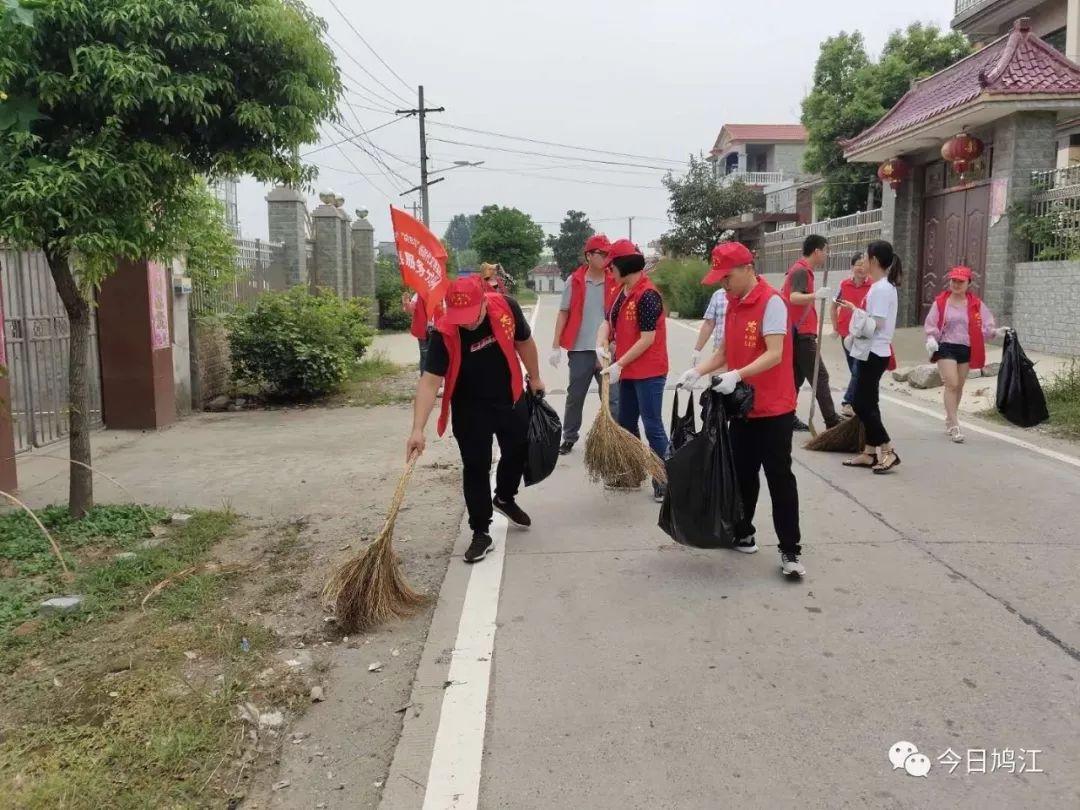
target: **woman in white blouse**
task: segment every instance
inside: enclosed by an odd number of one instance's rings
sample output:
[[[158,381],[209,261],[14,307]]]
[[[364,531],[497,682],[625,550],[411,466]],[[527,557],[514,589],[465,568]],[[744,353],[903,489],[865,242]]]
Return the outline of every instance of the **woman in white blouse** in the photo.
[[[897,288],[902,274],[902,264],[889,242],[880,239],[868,245],[867,268],[872,284],[865,301],[865,310],[847,301],[837,302],[852,312],[850,331],[844,345],[859,364],[853,408],[867,435],[862,454],[844,462],[844,466],[870,468],[876,474],[885,474],[901,463],[883,423],[879,403],[880,380],[887,368],[892,351],[891,346],[897,318],[898,304]]]

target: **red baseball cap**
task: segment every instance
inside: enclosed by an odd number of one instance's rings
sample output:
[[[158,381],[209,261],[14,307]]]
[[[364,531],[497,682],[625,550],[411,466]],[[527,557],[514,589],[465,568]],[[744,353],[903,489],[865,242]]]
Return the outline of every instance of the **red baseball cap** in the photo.
[[[476,276],[469,276],[456,278],[451,284],[445,297],[445,303],[446,307],[444,317],[445,322],[452,325],[471,325],[478,321],[485,294],[482,281]]]
[[[585,254],[594,251],[608,252],[611,247],[611,241],[603,234],[596,234],[588,239],[585,244],[584,250]]]
[[[643,255],[639,249],[633,242],[628,239],[620,239],[610,245],[606,262],[605,267],[610,266],[615,259],[635,255]]]
[[[709,285],[718,283],[724,279],[733,268],[754,264],[754,256],[746,246],[738,242],[725,242],[717,245],[712,251],[710,272],[702,280],[702,284]]]
[[[946,276],[946,280],[958,280],[970,282],[973,280],[973,271],[969,268],[965,266],[956,266],[951,269]]]

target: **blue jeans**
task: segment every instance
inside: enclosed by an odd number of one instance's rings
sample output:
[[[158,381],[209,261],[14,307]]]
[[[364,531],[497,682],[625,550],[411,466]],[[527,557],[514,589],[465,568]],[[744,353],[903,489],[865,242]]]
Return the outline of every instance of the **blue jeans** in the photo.
[[[842,403],[852,405],[854,402],[858,376],[859,365],[859,361],[854,358],[850,355],[846,348],[843,349],[850,373],[850,382],[842,399]]]
[[[666,375],[637,380],[620,380],[618,419],[620,425],[634,435],[640,437],[638,426],[639,418],[643,425],[647,441],[654,452],[662,458],[667,454],[669,440],[662,416],[662,403],[666,382]]]

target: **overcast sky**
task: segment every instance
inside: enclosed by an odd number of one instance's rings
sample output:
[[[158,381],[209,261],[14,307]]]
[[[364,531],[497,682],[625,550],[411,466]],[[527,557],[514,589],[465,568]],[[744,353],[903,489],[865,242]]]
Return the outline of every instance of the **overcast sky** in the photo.
[[[416,106],[412,87],[423,82],[429,105],[446,106],[446,112],[429,115],[429,154],[435,171],[457,160],[486,161],[484,168],[456,168],[431,189],[432,228],[441,235],[454,213],[473,213],[490,203],[521,208],[553,234],[568,208],[586,211],[596,228],[615,238],[626,235],[628,217],[634,215],[633,238],[642,245],[667,229],[667,200],[658,167],[678,167],[690,152],[709,151],[723,123],[797,123],[821,40],[842,30],[861,30],[874,56],[891,31],[918,20],[947,27],[953,11],[953,0],[908,0],[904,4],[870,0],[754,0],[750,2],[679,0],[646,3],[611,0],[474,0],[361,3],[356,0],[307,0],[327,22],[354,109],[341,105],[351,133],[393,120],[393,109]],[[331,187],[346,198],[347,210],[368,206],[378,241],[390,240],[389,204],[406,205],[418,197],[398,194],[419,181],[417,120],[404,119],[370,134],[371,143],[326,149],[308,158],[320,166],[319,188]],[[265,188],[247,179],[240,185],[240,223],[245,237],[267,238]],[[636,158],[566,149],[446,128],[439,123],[643,157]],[[333,4],[337,5],[376,52],[405,82],[399,81],[362,42]],[[550,154],[640,165],[628,166],[566,161]],[[341,140],[344,134],[327,125],[321,146]],[[545,152],[548,156],[501,151]],[[481,145],[447,144],[434,139]]]

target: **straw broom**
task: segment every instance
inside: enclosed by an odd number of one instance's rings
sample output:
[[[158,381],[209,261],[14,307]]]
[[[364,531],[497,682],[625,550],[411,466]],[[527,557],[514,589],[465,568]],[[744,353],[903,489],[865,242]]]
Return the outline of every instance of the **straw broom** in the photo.
[[[351,632],[368,629],[389,619],[407,617],[426,601],[426,597],[413,590],[403,576],[400,564],[393,550],[392,543],[395,522],[404,498],[407,485],[418,458],[418,453],[410,459],[396,488],[385,523],[378,537],[355,557],[340,567],[331,577],[324,588],[323,597],[326,603],[332,605],[335,618],[344,631]]]
[[[601,377],[601,409],[586,439],[585,450],[585,464],[590,480],[594,482],[602,481],[611,488],[638,488],[649,476],[662,483],[667,483],[666,469],[662,460],[638,438],[618,424],[611,413],[609,401],[610,378],[604,373]]]
[[[835,426],[817,434],[804,445],[805,449],[816,451],[831,452],[860,453],[865,447],[865,432],[860,421],[857,417],[851,417],[844,420]]]

